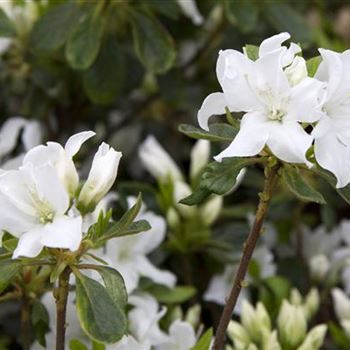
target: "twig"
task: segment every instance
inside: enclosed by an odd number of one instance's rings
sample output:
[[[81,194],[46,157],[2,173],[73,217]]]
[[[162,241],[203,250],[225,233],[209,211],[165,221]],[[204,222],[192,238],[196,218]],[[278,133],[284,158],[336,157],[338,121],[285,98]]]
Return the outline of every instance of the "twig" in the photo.
[[[24,350],[28,350],[30,349],[31,341],[31,328],[30,315],[31,309],[29,299],[24,295],[22,299],[21,314],[21,341],[23,349]]]
[[[214,346],[213,349],[218,350],[222,350],[225,340],[226,330],[231,319],[233,311],[240,293],[242,287],[244,283],[244,279],[258,239],[260,234],[263,223],[266,216],[273,189],[277,179],[278,165],[273,168],[265,168],[265,181],[263,190],[259,195],[260,198],[253,226],[251,230],[244,246],[243,251],[233,286],[223,311],[221,317],[216,333]]]

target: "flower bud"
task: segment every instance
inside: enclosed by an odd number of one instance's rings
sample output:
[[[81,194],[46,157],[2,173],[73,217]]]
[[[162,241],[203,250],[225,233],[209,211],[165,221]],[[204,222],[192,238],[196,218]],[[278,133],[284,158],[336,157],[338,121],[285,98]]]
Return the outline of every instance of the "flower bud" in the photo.
[[[263,336],[262,349],[263,350],[281,350],[281,347],[278,341],[277,332],[278,331],[275,331],[271,332],[265,332]]]
[[[170,156],[159,143],[154,136],[148,136],[146,140],[142,143],[139,149],[139,156],[144,166],[148,171],[152,175],[159,181],[163,182],[168,180],[169,178],[173,181],[184,179],[178,166]]]
[[[186,314],[185,321],[192,325],[194,327],[192,328],[196,328],[199,324],[200,322],[201,312],[201,306],[198,304],[196,304],[189,308]]]
[[[322,254],[320,254],[311,258],[309,262],[310,272],[312,279],[319,282],[323,281],[328,273],[330,268],[330,263],[328,257]]]
[[[167,212],[166,217],[167,222],[170,228],[172,229],[176,229],[180,222],[180,219],[178,214],[176,210],[172,207],[170,207]]]
[[[192,179],[196,178],[207,163],[208,163],[210,154],[210,142],[207,140],[198,140],[194,146],[192,148],[191,153],[190,174],[190,178]]]
[[[332,291],[332,295],[333,299],[335,312],[339,320],[350,320],[350,300],[347,296],[342,290],[338,288],[334,288]]]
[[[294,287],[291,291],[290,300],[291,304],[296,306],[301,305],[302,305],[303,301],[303,298],[299,291],[295,288]]]
[[[227,333],[229,337],[232,341],[234,343],[235,349],[240,350],[246,349],[246,348],[250,343],[251,341],[248,333],[242,325],[237,322],[231,320],[228,326]]]
[[[302,344],[302,345],[297,348],[297,350],[318,350],[322,346],[327,330],[327,326],[323,324],[315,327],[309,332]]]
[[[214,195],[209,198],[207,202],[201,206],[200,211],[200,215],[202,219],[203,223],[204,223],[209,226],[210,225],[216,220],[219,215],[223,205],[223,197],[221,196]]]
[[[175,181],[174,186],[174,203],[177,209],[179,210],[180,214],[187,218],[190,217],[194,216],[197,209],[197,208],[193,206],[189,206],[179,203],[179,201],[188,196],[192,193],[191,189],[188,184],[182,181]]]
[[[342,327],[348,338],[350,338],[350,320],[341,320],[340,323]]]
[[[305,298],[304,305],[305,315],[308,320],[312,318],[316,313],[318,310],[320,303],[320,297],[317,288],[312,288],[309,292]]]
[[[300,345],[304,338],[306,334],[307,328],[307,324],[302,307],[293,305],[291,305],[288,301],[284,300],[277,319],[278,330],[282,347],[284,348],[291,349],[295,348]]]
[[[122,153],[116,151],[111,147],[105,143],[102,143],[99,148],[94,157],[90,171],[87,180],[84,184],[78,198],[78,209],[83,208],[88,211],[93,210],[100,200],[105,196],[112,186],[115,181],[117,174],[119,163]]]
[[[295,86],[308,76],[305,59],[299,56],[295,56],[291,65],[285,69],[285,73],[289,82],[291,86]]]

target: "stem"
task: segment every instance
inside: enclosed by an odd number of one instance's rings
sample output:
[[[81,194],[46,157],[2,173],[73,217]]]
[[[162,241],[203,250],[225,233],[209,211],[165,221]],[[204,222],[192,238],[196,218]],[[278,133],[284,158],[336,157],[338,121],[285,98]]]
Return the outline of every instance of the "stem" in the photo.
[[[265,181],[263,190],[259,195],[260,200],[257,209],[254,222],[248,237],[244,245],[242,254],[239,265],[231,291],[223,311],[221,317],[215,336],[215,341],[213,349],[217,350],[221,350],[224,346],[226,331],[232,316],[233,311],[240,293],[241,289],[244,284],[244,279],[258,239],[260,234],[263,223],[266,216],[273,189],[277,178],[277,172],[279,167],[277,166],[271,168],[265,167]]]
[[[28,350],[30,349],[31,341],[31,329],[30,312],[31,310],[29,301],[27,297],[23,295],[21,310],[21,341],[23,349],[24,350]]]
[[[65,342],[66,320],[66,312],[67,304],[69,289],[69,278],[71,271],[70,267],[66,267],[64,271],[61,274],[59,278],[59,285],[55,290],[54,294],[56,301],[56,350],[65,350]]]

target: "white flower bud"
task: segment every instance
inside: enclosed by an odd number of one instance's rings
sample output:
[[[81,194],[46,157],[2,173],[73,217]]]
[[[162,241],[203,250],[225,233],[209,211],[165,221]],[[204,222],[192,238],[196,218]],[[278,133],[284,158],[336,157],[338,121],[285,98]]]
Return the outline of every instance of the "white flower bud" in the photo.
[[[320,303],[320,296],[318,291],[317,288],[312,288],[309,292],[305,298],[304,304],[304,308],[306,317],[308,320],[312,318],[316,313],[318,310]]]
[[[198,304],[196,304],[189,308],[189,309],[186,314],[185,321],[193,326],[193,328],[197,328],[200,322],[201,312],[201,306]]]
[[[322,346],[327,330],[327,326],[322,324],[315,327],[309,332],[302,344],[302,345],[297,348],[297,350],[318,350]]]
[[[116,151],[111,147],[105,143],[102,143],[99,148],[94,157],[90,171],[87,180],[83,186],[78,199],[78,206],[86,209],[90,211],[93,210],[98,203],[108,192],[114,183],[116,178],[120,159],[123,153]]]
[[[229,337],[232,341],[234,343],[235,349],[240,350],[244,350],[249,345],[251,341],[248,333],[242,325],[237,322],[233,321],[230,321],[227,331],[227,333]]]
[[[299,56],[295,56],[291,65],[285,69],[285,73],[289,82],[291,86],[295,86],[308,76],[308,74],[305,59]]]
[[[307,328],[307,324],[302,307],[293,305],[291,305],[288,301],[284,300],[278,316],[277,325],[278,323],[278,330],[282,347],[285,348],[291,349],[295,348],[300,345],[304,338],[306,334]]]
[[[159,181],[166,181],[170,178],[172,181],[181,180],[183,179],[182,173],[177,165],[167,152],[164,149],[155,138],[154,136],[148,136],[146,140],[142,143],[139,149],[139,156],[143,164],[148,171],[152,175]]]
[[[338,288],[334,288],[332,291],[332,295],[334,304],[334,309],[337,316],[340,321],[343,320],[350,320],[350,300],[347,296],[342,290]]]
[[[208,163],[210,154],[210,142],[207,140],[198,140],[192,148],[191,153],[190,174],[190,178],[192,179],[196,178],[205,165]]]
[[[344,331],[349,338],[350,338],[350,320],[341,320],[340,323]]]
[[[176,229],[180,222],[180,219],[178,214],[176,210],[172,207],[170,207],[167,212],[166,217],[168,224],[171,229]]]
[[[189,206],[179,203],[179,201],[188,196],[192,193],[192,191],[188,184],[182,181],[175,181],[174,186],[174,203],[176,207],[183,216],[187,218],[189,217],[193,217],[195,215],[197,208],[193,206]]]
[[[303,301],[303,298],[299,291],[295,288],[294,287],[291,291],[290,297],[290,301],[292,305],[299,306],[297,305],[302,305]]]
[[[207,202],[202,205],[200,209],[200,215],[202,219],[203,223],[204,223],[209,226],[210,225],[216,220],[219,215],[223,205],[223,198],[222,196],[212,195],[207,201]]]
[[[312,279],[319,282],[323,281],[328,273],[330,268],[330,263],[328,257],[322,254],[320,254],[311,258],[309,262],[310,272]]]
[[[263,334],[262,350],[281,350],[281,347],[278,341],[277,331],[276,330],[272,332],[265,332],[264,336]]]

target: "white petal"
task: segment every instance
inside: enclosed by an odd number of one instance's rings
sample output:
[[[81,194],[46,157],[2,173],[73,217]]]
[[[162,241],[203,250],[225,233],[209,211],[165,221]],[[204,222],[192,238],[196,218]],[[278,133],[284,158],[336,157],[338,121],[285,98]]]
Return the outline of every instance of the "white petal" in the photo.
[[[330,131],[322,137],[316,138],[315,143],[315,156],[318,163],[324,168],[330,171],[334,174],[337,179],[337,183],[336,187],[341,188],[347,185],[350,181],[350,149],[338,140],[337,135]]]
[[[70,137],[67,141],[64,148],[66,152],[69,157],[73,157],[80,149],[83,143],[85,142],[96,134],[95,132],[91,131],[85,131],[76,134]]]
[[[208,163],[210,155],[210,142],[207,140],[202,139],[197,141],[191,150],[190,174],[191,179],[194,179],[200,172],[207,163]]]
[[[82,239],[82,218],[80,217],[72,218],[67,216],[63,216],[58,218],[55,218],[53,222],[49,223],[44,226],[44,232],[41,238],[41,243],[47,247],[68,249],[72,251],[76,251],[79,247]]]
[[[262,114],[258,113],[248,113],[242,118],[240,130],[231,144],[227,148],[214,158],[219,161],[226,157],[238,157],[253,156],[259,154],[263,149],[268,138],[268,133],[266,125],[265,118]]]
[[[200,25],[204,22],[204,18],[203,17],[199,11],[197,6],[195,0],[177,0],[177,2],[185,16],[189,17],[195,25]]]
[[[42,140],[42,128],[39,122],[37,121],[28,121],[25,125],[22,136],[22,140],[24,147],[25,150],[27,151],[36,146],[40,144]]]
[[[221,115],[225,114],[225,109],[228,105],[225,99],[225,94],[218,92],[217,93],[213,93],[207,96],[203,102],[201,107],[198,112],[197,116],[200,127],[208,131],[209,130],[208,123],[209,118],[214,115]]]
[[[169,329],[170,342],[169,342],[168,346],[162,344],[162,349],[176,350],[180,350],[191,349],[195,345],[196,341],[196,336],[193,327],[187,322],[181,321],[176,319],[171,325]]]
[[[269,137],[267,143],[272,153],[278,158],[284,161],[292,163],[300,163],[311,164],[306,159],[306,153],[313,141],[313,137],[305,132],[301,125],[293,121],[288,121],[284,122],[271,122],[269,128]]]
[[[139,256],[135,261],[135,268],[138,268],[139,272],[141,276],[147,277],[153,281],[158,284],[161,284],[170,287],[174,287],[176,283],[176,278],[174,274],[168,271],[163,270],[159,269],[155,266],[144,256]]]
[[[282,43],[289,39],[290,39],[291,35],[286,32],[284,32],[273,36],[266,39],[260,44],[259,51],[259,57],[263,57],[264,56],[272,51],[274,51],[280,48]]]
[[[16,258],[21,256],[26,257],[36,257],[41,251],[43,247],[43,245],[40,241],[42,236],[42,227],[38,227],[31,230],[27,232],[23,235],[20,238],[17,246],[13,254],[13,258]]]
[[[17,143],[19,134],[21,130],[24,126],[26,122],[25,118],[19,117],[14,117],[6,120],[2,126],[0,132],[0,158],[7,154],[11,152],[15,147]]]

